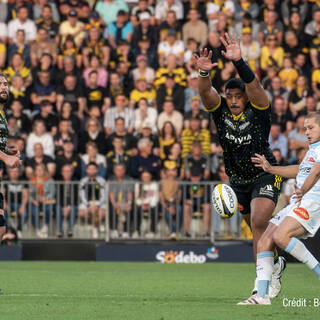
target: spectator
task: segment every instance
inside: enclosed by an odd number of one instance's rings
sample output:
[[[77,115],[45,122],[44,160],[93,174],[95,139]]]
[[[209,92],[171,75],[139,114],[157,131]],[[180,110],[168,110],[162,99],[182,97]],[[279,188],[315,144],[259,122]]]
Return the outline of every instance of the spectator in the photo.
[[[147,57],[147,61],[149,66],[154,66],[155,69],[158,65],[157,52],[156,48],[153,48],[151,45],[150,39],[145,35],[143,35],[141,39],[138,42],[138,47],[134,47],[134,55],[136,58],[140,55],[143,55]]]
[[[160,85],[159,89],[157,91],[157,101],[158,111],[162,110],[163,109],[163,105],[166,100],[171,98],[175,107],[175,110],[180,112],[181,114],[184,110],[184,87],[181,86],[175,82],[175,77],[174,73],[169,73],[162,76],[166,77],[166,79],[164,83],[165,84]]]
[[[133,194],[134,189],[133,185],[130,181],[129,177],[125,175],[125,168],[123,164],[119,163],[114,166],[114,175],[112,179],[110,179],[109,194],[109,224],[111,232],[111,238],[118,238],[120,233],[123,239],[129,237],[130,220],[132,208]]]
[[[193,55],[196,51],[198,47],[198,45],[197,41],[193,38],[188,38],[187,41],[187,43],[184,54],[184,64],[185,68],[190,74],[193,73],[192,58]]]
[[[132,157],[130,164],[130,175],[134,178],[136,179],[140,177],[142,171],[146,170],[150,172],[155,180],[156,179],[157,179],[159,175],[160,166],[159,157],[151,154],[152,146],[150,140],[146,139],[141,139],[138,144],[138,148],[139,152],[137,156]]]
[[[64,85],[57,89],[57,102],[56,106],[59,113],[60,112],[62,104],[65,101],[69,102],[72,106],[72,110],[73,112],[77,112],[79,118],[82,119],[84,115],[84,112],[86,108],[86,102],[83,91],[82,91],[80,86],[78,85],[77,84],[77,80],[75,76],[73,75],[67,75],[64,80],[63,84]]]
[[[63,58],[63,69],[58,71],[56,78],[56,85],[59,86],[63,85],[64,81],[66,77],[71,75],[76,77],[77,85],[80,85],[82,81],[81,72],[77,67],[75,64],[75,61],[73,57],[69,57],[69,56]]]
[[[92,237],[96,240],[99,236],[99,231],[104,233],[104,223],[106,211],[105,184],[106,182],[104,178],[98,176],[98,168],[96,163],[92,162],[87,164],[86,169],[87,176],[80,180],[80,195],[79,216],[82,220],[86,220],[91,219],[93,226],[92,233]]]
[[[44,164],[37,164],[35,168],[34,175],[30,180],[30,197],[31,207],[32,223],[36,231],[37,236],[40,238],[48,238],[49,224],[52,216],[55,211],[55,186],[52,179],[48,176]],[[39,222],[40,212],[44,211],[44,219],[43,224],[41,230]]]
[[[67,165],[72,165],[74,169],[73,175],[73,179],[78,180],[80,180],[82,172],[81,171],[81,160],[78,154],[74,152],[74,146],[71,140],[67,140],[63,142],[63,153],[62,155],[58,155],[56,159],[56,180],[61,180],[61,169],[64,165],[69,164]]]
[[[225,68],[221,69],[218,68],[215,74],[213,80],[212,78],[212,83],[213,87],[217,89],[217,90],[220,94],[224,92],[225,91],[224,88],[225,85],[230,79],[235,77],[235,68],[232,62],[233,61],[227,61],[224,63],[224,67]]]
[[[123,10],[119,10],[117,14],[117,18],[115,22],[110,23],[108,26],[108,39],[110,44],[113,49],[116,49],[117,46],[120,42],[120,40],[126,40],[130,43],[132,39],[133,28],[131,22],[128,21],[127,17],[127,13]]]
[[[100,61],[97,55],[91,55],[89,65],[84,71],[83,73],[83,77],[85,81],[85,85],[89,87],[89,75],[92,71],[96,71],[98,76],[98,86],[102,87],[105,89],[107,86],[108,78],[108,74],[107,70],[100,65]]]
[[[134,109],[137,105],[138,102],[142,99],[146,99],[149,105],[154,105],[154,104],[156,97],[156,93],[154,89],[153,88],[149,89],[148,88],[148,84],[145,78],[143,77],[139,77],[135,82],[135,89],[131,91],[130,96],[130,98],[129,107]]]
[[[202,152],[207,155],[211,154],[210,153],[210,134],[209,130],[201,128],[199,119],[193,116],[190,120],[190,128],[184,129],[181,135],[182,151],[182,158],[184,158],[191,152],[193,144],[197,141],[201,144],[202,148]]]
[[[11,214],[15,213],[17,218],[16,223],[17,221],[17,227],[18,235],[21,239],[22,233],[23,225],[25,221],[26,210],[28,202],[29,196],[29,189],[28,184],[25,183],[19,168],[8,168],[8,179],[9,179],[8,183],[4,184],[4,210],[8,213],[7,217],[11,217]],[[12,225],[9,218],[8,224]]]
[[[177,35],[175,30],[174,29],[170,29],[167,34],[165,41],[160,42],[158,48],[158,56],[159,60],[158,60],[160,67],[164,67],[164,66],[167,62],[167,58],[170,54],[174,54],[177,58],[178,65],[182,66],[184,61],[184,45],[182,41],[181,40],[177,40]]]
[[[317,9],[313,11],[312,20],[306,24],[304,30],[306,34],[312,37],[316,36],[318,31],[320,27],[320,8],[317,8]]]
[[[110,108],[105,112],[104,121],[104,127],[106,135],[110,135],[115,129],[115,123],[116,119],[120,117],[124,119],[125,123],[125,128],[129,131],[127,132],[132,133],[134,126],[134,112],[135,111],[130,108],[126,107],[126,99],[124,95],[120,94],[116,96],[115,103],[115,107]]]
[[[82,64],[82,55],[80,54],[80,50],[77,46],[73,36],[71,35],[67,35],[63,41],[63,43],[61,40],[61,45],[59,49],[59,53],[57,61],[57,65],[59,69],[63,69],[64,65],[65,58],[71,58],[75,60],[76,62],[77,67],[81,68]]]
[[[34,4],[33,8],[34,18],[38,29],[45,26],[49,34],[52,41],[56,40],[55,39],[55,37],[58,33],[60,16],[55,3],[49,0],[45,0],[43,1],[38,1],[38,3]]]
[[[283,62],[283,67],[280,71],[278,75],[282,81],[282,86],[288,90],[289,91],[295,89],[295,83],[298,77],[298,72],[294,69],[292,65],[293,65],[292,61],[290,57],[284,57]]]
[[[230,0],[225,0],[227,1],[219,2],[220,3],[211,2],[207,3],[207,10],[206,10],[208,21],[210,31],[215,31],[216,29],[216,25],[218,21],[218,16],[220,11],[223,10],[230,19],[233,15],[235,11],[235,7],[234,2]]]
[[[124,149],[125,151],[129,151],[131,155],[135,155],[137,154],[136,143],[137,143],[135,137],[130,133],[129,133],[125,127],[125,122],[124,118],[120,117],[119,117],[115,119],[115,129],[113,133],[108,136],[106,145],[108,147],[112,145],[113,138],[116,136],[122,137],[124,141],[123,140]],[[112,150],[112,148],[108,148],[108,151]]]
[[[188,83],[187,87],[184,91],[185,98],[184,113],[191,111],[191,103],[192,99],[196,96],[200,98],[200,95],[198,89],[198,76],[197,72],[194,72],[190,74],[190,77],[188,77]]]
[[[138,108],[134,111],[135,115],[134,114],[135,122],[135,129],[136,133],[142,133],[143,125],[148,124],[151,128],[153,133],[157,133],[157,125],[156,127],[157,118],[158,114],[156,109],[148,106],[148,102],[145,98],[141,98],[138,102]]]
[[[33,126],[32,131],[28,137],[26,145],[26,154],[28,158],[30,158],[34,157],[34,145],[37,143],[41,143],[44,149],[44,154],[53,158],[54,158],[54,142],[52,137],[46,130],[45,124],[43,120],[38,120],[34,122]]]
[[[281,132],[287,135],[293,127],[294,119],[286,101],[280,96],[279,96],[275,98],[273,105],[272,116],[271,114],[272,123],[278,124],[280,127]]]
[[[114,171],[114,167],[118,164],[123,164],[126,170],[126,173],[128,173],[129,164],[131,155],[130,156],[130,152],[124,150],[124,141],[123,137],[115,135],[113,138],[112,142],[113,150],[108,152],[107,155],[107,176],[110,177],[112,176]]]
[[[169,150],[169,153],[167,157],[161,161],[161,170],[162,168],[161,176],[163,179],[164,175],[164,171],[167,169],[171,170],[176,168],[177,172],[177,176],[180,180],[184,178],[184,173],[182,169],[181,150],[181,146],[179,142],[174,142],[171,146]]]
[[[86,168],[89,163],[95,163],[97,166],[98,171],[98,175],[101,177],[106,178],[107,169],[107,165],[105,156],[99,153],[98,154],[98,149],[96,144],[93,141],[89,142],[85,145],[86,150],[85,154],[81,155],[82,163],[82,176],[86,176]]]
[[[171,98],[169,96],[164,102],[162,107],[163,111],[159,114],[158,118],[157,127],[158,125],[158,130],[161,131],[163,127],[165,122],[170,121],[173,125],[175,128],[177,135],[178,136],[179,136],[182,130],[183,126],[183,119],[182,115],[179,111],[173,110],[175,109],[174,104]]]
[[[15,42],[16,42],[17,38],[16,39],[17,31],[20,30],[24,30],[26,37],[26,41],[31,44],[36,38],[36,27],[34,22],[28,18],[29,16],[28,8],[26,6],[22,6],[18,8],[17,14],[17,18],[12,20],[8,23],[8,42],[11,44]]]
[[[293,30],[289,30],[285,32],[284,40],[285,40],[284,46],[284,50],[286,54],[287,55],[291,58],[295,57],[298,54],[302,51],[304,47],[304,43],[302,42],[299,43],[299,40],[297,35]]]
[[[83,0],[79,1],[78,0],[76,1],[72,0],[70,1],[62,1],[59,7],[60,13],[64,16],[62,17],[66,17],[70,11],[71,10],[75,10],[80,19],[83,20],[87,21],[89,17],[90,13],[90,8],[88,2]]]
[[[159,24],[165,19],[167,11],[174,11],[178,20],[182,20],[183,18],[183,7],[180,1],[178,0],[165,0],[158,3],[157,4],[155,10],[155,17],[158,25]]]
[[[275,38],[275,42],[280,43],[278,44],[282,43],[283,37],[283,28],[284,30],[282,23],[279,21],[277,12],[274,10],[270,10],[268,9],[264,15],[263,22],[260,23],[259,33],[258,36],[260,45],[263,46],[264,42],[270,40],[269,36],[272,36],[271,39]]]
[[[134,80],[135,81],[136,81],[140,78],[145,78],[148,84],[148,85],[152,85],[153,81],[154,81],[155,75],[154,69],[148,66],[147,57],[144,55],[140,55],[136,58],[137,68],[133,69],[132,72]]]
[[[73,166],[69,164],[65,164],[61,169],[61,174],[63,182],[62,184],[58,184],[57,194],[59,194],[58,201],[57,205],[58,205],[57,221],[58,229],[57,237],[63,237],[64,233],[63,228],[63,222],[68,221],[67,231],[67,235],[69,238],[73,236],[73,229],[77,218],[78,204],[78,196],[79,192],[78,187],[73,178],[74,170]]]
[[[276,148],[281,150],[281,154],[283,158],[287,158],[288,150],[288,140],[285,136],[280,133],[280,126],[277,124],[272,124],[271,127],[270,131],[269,140],[270,147],[272,150]]]
[[[68,120],[61,120],[59,123],[58,127],[58,131],[56,135],[54,137],[55,149],[55,153],[60,156],[63,152],[63,145],[66,141],[70,141],[73,145],[74,146],[74,150],[77,150],[78,144],[78,138],[76,134],[71,132],[71,128],[70,123]]]
[[[303,22],[306,18],[308,9],[308,4],[305,2],[302,3],[301,1],[297,0],[289,0],[289,1],[281,3],[281,15],[285,25],[288,26],[289,24],[289,18],[291,13],[294,12],[298,12],[301,17],[301,18]]]
[[[78,16],[77,11],[72,9],[68,12],[67,19],[60,24],[59,33],[60,34],[62,43],[64,42],[66,37],[69,35],[73,36],[77,47],[80,47],[85,36],[85,35],[84,31],[85,27],[84,23],[78,20]]]
[[[199,12],[195,9],[190,9],[189,12],[188,16],[189,18],[189,22],[185,23],[183,26],[183,39],[185,47],[187,46],[187,42],[188,38],[193,38],[199,43],[200,47],[204,47],[206,43],[208,34],[208,28],[204,21],[199,20]]]
[[[125,1],[123,0],[99,0],[96,4],[95,10],[99,13],[103,20],[106,25],[108,25],[113,22],[116,21],[118,12],[121,10],[128,12],[128,7]]]
[[[115,105],[115,98],[119,95],[123,96],[124,94],[125,96],[125,90],[120,78],[119,74],[115,72],[112,72],[110,75],[110,80],[109,85],[106,96],[110,97],[110,101],[109,105]]]
[[[154,7],[148,4],[148,0],[139,0],[137,5],[132,8],[131,13],[131,22],[136,25],[137,25],[143,21],[142,17],[141,19],[141,14],[146,13],[151,17],[152,16],[154,16],[155,10],[154,12]]]
[[[110,55],[110,48],[106,39],[102,38],[101,34],[99,29],[95,27],[91,27],[88,32],[88,38],[85,39],[82,45],[82,51],[83,61],[84,67],[88,68],[89,66],[89,60],[90,56],[94,55],[98,57],[101,65],[102,66],[106,68],[108,66]]]
[[[150,220],[150,231],[145,234],[145,238],[153,238],[156,231],[156,227],[157,217],[156,212],[159,201],[159,188],[157,182],[152,181],[152,174],[147,171],[143,171],[140,176],[140,181],[135,184],[135,202],[137,207],[137,211],[134,217],[133,222],[133,231],[132,238],[138,238],[141,231],[141,224],[142,220]]]
[[[292,164],[292,158],[297,159],[297,150],[301,148],[306,149],[308,148],[309,144],[308,145],[308,140],[305,134],[305,130],[304,126],[305,116],[301,115],[296,118],[296,128],[292,129],[289,133],[288,137],[289,143],[289,160]]]
[[[177,141],[177,137],[175,129],[173,125],[170,121],[166,121],[168,122],[165,122],[161,131],[159,139],[160,151],[160,159],[162,160],[166,159],[169,155],[169,151],[174,143]]]
[[[31,97],[31,101],[34,105],[33,110],[34,112],[37,111],[39,112],[40,106],[41,106],[43,101],[49,101],[49,103],[54,104],[56,101],[57,97],[55,87],[50,81],[50,73],[47,71],[42,71],[38,73],[38,75],[39,80],[36,80],[32,89]]]
[[[186,129],[190,128],[190,119],[195,118],[196,118],[200,121],[200,125],[202,129],[208,129],[209,123],[209,117],[208,113],[203,110],[201,110],[201,101],[200,97],[196,96],[194,96],[191,100],[191,111],[185,113],[184,120],[184,128]]]
[[[25,31],[22,29],[18,29],[16,35],[16,41],[8,46],[8,60],[10,61],[15,53],[18,52],[21,54],[22,59],[24,62],[25,67],[29,68],[30,66],[30,55],[31,45],[26,42]]]
[[[225,61],[225,59],[221,53],[221,52],[225,50],[224,46],[220,40],[219,33],[215,31],[210,31],[208,35],[208,39],[207,43],[205,47],[209,52],[210,50],[215,53],[212,58],[212,62],[214,63],[218,63],[218,68],[221,69],[222,69],[223,65],[223,61]]]
[[[34,116],[33,121],[40,120],[44,121],[46,128],[47,132],[49,132],[53,137],[57,133],[57,129],[59,121],[58,117],[56,115],[53,111],[53,104],[48,100],[42,100],[41,103],[40,108],[40,112]]]
[[[298,116],[301,115],[307,115],[311,113],[312,112],[316,111],[317,107],[317,105],[315,97],[311,95],[311,96],[306,97],[305,109],[304,107],[298,114]]]
[[[170,29],[172,29],[176,31],[177,39],[180,40],[182,39],[182,29],[180,21],[177,20],[177,16],[175,11],[173,10],[168,10],[166,14],[165,21],[161,22],[161,23],[158,28],[159,37],[158,42],[164,41],[166,38]]]
[[[157,134],[153,134],[151,124],[147,122],[146,121],[143,125],[141,132],[136,136],[139,145],[139,141],[143,139],[147,139],[151,141],[152,147],[152,154],[156,155],[154,156],[159,156],[160,154],[159,138]]]
[[[39,164],[43,164],[45,167],[49,177],[53,177],[55,175],[56,169],[56,165],[53,158],[49,156],[44,154],[44,149],[42,144],[40,143],[35,143],[34,146],[34,155],[32,158],[28,158],[26,159],[25,168],[25,173],[27,178],[30,179],[34,176],[35,167]]]
[[[55,43],[51,41],[50,42],[49,35],[47,29],[43,28],[39,28],[37,32],[37,38],[36,42],[31,45],[30,55],[32,67],[36,67],[38,64],[43,53],[47,53],[50,54],[53,59],[54,64],[56,63],[57,57],[57,47]]]
[[[80,153],[84,153],[86,149],[86,146],[88,142],[93,142],[97,146],[99,154],[104,154],[106,151],[106,145],[105,147],[106,142],[103,131],[102,130],[101,124],[99,122],[96,118],[89,118],[86,123],[85,130],[80,136],[79,141],[79,151]]]
[[[287,102],[289,97],[289,92],[283,87],[282,86],[280,77],[276,76],[273,76],[271,80],[271,85],[269,90],[267,90],[267,94],[272,105],[274,105],[275,99],[276,97],[280,96],[285,100],[283,101]]]
[[[17,123],[18,128],[21,133],[22,136],[25,140],[27,137],[27,135],[30,131],[31,123],[29,118],[23,110],[23,106],[21,102],[18,100],[13,100],[10,106],[10,110],[7,111],[7,115],[11,117],[11,118],[15,118]]]
[[[71,103],[66,101],[64,102],[63,102],[59,116],[59,122],[63,120],[68,120],[70,123],[70,131],[73,133],[80,132],[80,128],[81,124],[80,123],[80,119],[73,113],[72,112],[72,105],[70,104]]]
[[[277,148],[276,148],[272,150],[273,156],[275,157],[277,164],[281,165],[282,166],[287,165],[287,162],[285,158],[284,159],[281,153],[281,150]]]

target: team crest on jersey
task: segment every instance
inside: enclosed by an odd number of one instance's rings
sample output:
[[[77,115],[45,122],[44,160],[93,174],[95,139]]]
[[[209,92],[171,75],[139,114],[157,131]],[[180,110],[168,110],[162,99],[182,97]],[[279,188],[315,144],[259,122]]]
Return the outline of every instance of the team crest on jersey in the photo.
[[[296,215],[305,220],[309,220],[309,215],[306,209],[302,208],[295,208],[293,211]]]

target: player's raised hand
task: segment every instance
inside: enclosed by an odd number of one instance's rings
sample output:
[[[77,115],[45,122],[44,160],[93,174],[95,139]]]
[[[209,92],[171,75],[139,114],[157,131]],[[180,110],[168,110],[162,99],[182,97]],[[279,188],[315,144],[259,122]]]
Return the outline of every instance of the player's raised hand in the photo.
[[[255,157],[251,157],[252,162],[255,164],[255,167],[259,167],[263,169],[264,171],[269,172],[271,168],[271,166],[267,159],[266,159],[264,155],[260,155],[256,153],[255,152]]]
[[[240,38],[239,38],[236,40],[233,35],[229,36],[229,34],[227,33],[225,33],[225,37],[220,37],[221,42],[222,42],[225,47],[226,51],[223,51],[221,52],[222,54],[226,59],[236,61],[241,59],[241,53],[240,42]]]
[[[294,183],[294,188],[295,190],[293,196],[294,199],[296,199],[295,203],[296,202],[299,208],[299,206],[300,206],[303,195],[303,193],[301,189],[295,184]]]
[[[3,159],[4,163],[9,167],[11,168],[15,168],[20,166],[22,165],[22,161],[15,155],[11,156],[12,155],[7,155],[5,159]]]
[[[208,53],[208,51],[205,47],[205,49],[200,49],[200,58],[197,54],[193,54],[192,59],[192,63],[193,67],[197,70],[200,69],[204,71],[210,71],[219,64],[217,63],[212,63],[211,59],[212,57],[212,53],[211,49]]]

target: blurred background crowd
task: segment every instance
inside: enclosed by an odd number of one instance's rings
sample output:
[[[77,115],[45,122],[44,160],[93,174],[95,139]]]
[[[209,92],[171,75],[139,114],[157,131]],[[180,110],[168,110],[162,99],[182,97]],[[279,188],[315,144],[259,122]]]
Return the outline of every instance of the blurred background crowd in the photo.
[[[23,169],[2,169],[2,178],[11,181],[29,181],[30,185],[21,185],[17,210],[22,214],[29,203],[35,206],[59,204],[57,189],[49,188],[47,181],[80,181],[80,187],[94,181],[97,187],[91,192],[74,192],[78,198],[71,201],[82,203],[76,209],[81,217],[87,216],[91,209],[90,203],[94,200],[93,212],[99,207],[100,216],[104,217],[106,208],[102,204],[105,199],[96,191],[104,188],[105,181],[141,180],[144,184],[137,189],[121,191],[110,186],[109,201],[116,218],[119,211],[131,211],[133,201],[141,212],[151,212],[160,202],[169,223],[173,216],[177,225],[182,224],[177,207],[169,204],[175,201],[181,203],[177,181],[188,181],[192,183],[185,193],[182,205],[186,235],[190,234],[188,218],[193,207],[192,198],[198,197],[206,225],[204,232],[208,235],[210,218],[209,193],[193,184],[205,181],[227,181],[221,149],[213,122],[203,108],[198,91],[198,76],[191,63],[192,54],[202,47],[213,51],[213,61],[219,64],[211,73],[213,86],[222,94],[226,82],[237,75],[232,63],[225,60],[221,53],[224,48],[219,38],[228,32],[241,39],[242,55],[260,79],[270,98],[272,105],[272,123],[269,141],[277,161],[281,164],[298,162],[308,146],[303,127],[305,115],[320,108],[320,2],[316,0],[215,0],[211,1],[153,0],[126,1],[122,0],[32,0],[0,0],[0,70],[7,75],[10,86],[10,95],[6,110],[9,133],[9,145],[15,145],[20,149],[23,161]],[[284,186],[284,202],[292,192],[292,180]],[[161,191],[154,186],[152,181],[161,181]],[[172,235],[177,231],[176,226],[170,230]],[[69,193],[62,189],[61,195]]]

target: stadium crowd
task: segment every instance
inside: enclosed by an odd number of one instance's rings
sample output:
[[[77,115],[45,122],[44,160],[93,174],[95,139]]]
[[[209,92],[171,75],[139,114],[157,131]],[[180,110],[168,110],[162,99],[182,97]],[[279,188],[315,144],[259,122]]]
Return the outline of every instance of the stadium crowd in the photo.
[[[213,123],[203,109],[197,87],[198,76],[191,63],[191,55],[201,47],[213,50],[213,60],[219,64],[211,73],[212,84],[221,94],[226,82],[237,74],[232,63],[225,60],[221,53],[224,48],[219,38],[228,32],[241,39],[242,55],[260,79],[270,98],[272,105],[272,123],[269,142],[279,163],[296,163],[308,146],[303,127],[304,116],[320,107],[320,2],[313,0],[258,0],[219,0],[207,1],[189,0],[130,1],[130,9],[125,0],[61,0],[0,0],[0,68],[10,83],[10,95],[6,110],[9,133],[9,145],[16,145],[22,154],[23,170],[2,168],[2,178],[11,181],[28,180],[31,186],[24,185],[18,202],[6,204],[23,216],[30,200],[32,204],[31,216],[42,206],[57,205],[57,194],[67,195],[68,202],[60,203],[61,217],[70,216],[70,236],[76,215],[83,219],[98,210],[100,218],[104,218],[106,211],[103,192],[106,181],[141,180],[144,184],[137,188],[121,190],[111,183],[109,193],[111,228],[117,238],[117,218],[120,211],[131,212],[133,201],[138,208],[140,219],[147,211],[151,217],[151,233],[155,231],[154,211],[160,202],[172,234],[179,232],[183,219],[186,236],[190,234],[190,213],[194,196],[200,198],[205,224],[205,233],[209,233],[210,217],[209,197],[203,189],[191,186],[185,202],[181,203],[177,181],[199,182],[213,180],[227,181],[221,149]],[[80,181],[80,193],[64,187],[58,193],[48,182],[54,181]],[[285,194],[290,195],[292,183],[285,185]],[[96,187],[88,193],[88,183],[93,181]],[[47,215],[42,234],[48,234]],[[131,228],[132,234],[139,234],[139,227]],[[19,221],[18,230],[22,231],[23,217]],[[71,208],[68,201],[81,204]],[[154,181],[162,182],[159,190]],[[33,225],[40,232],[36,220]]]

